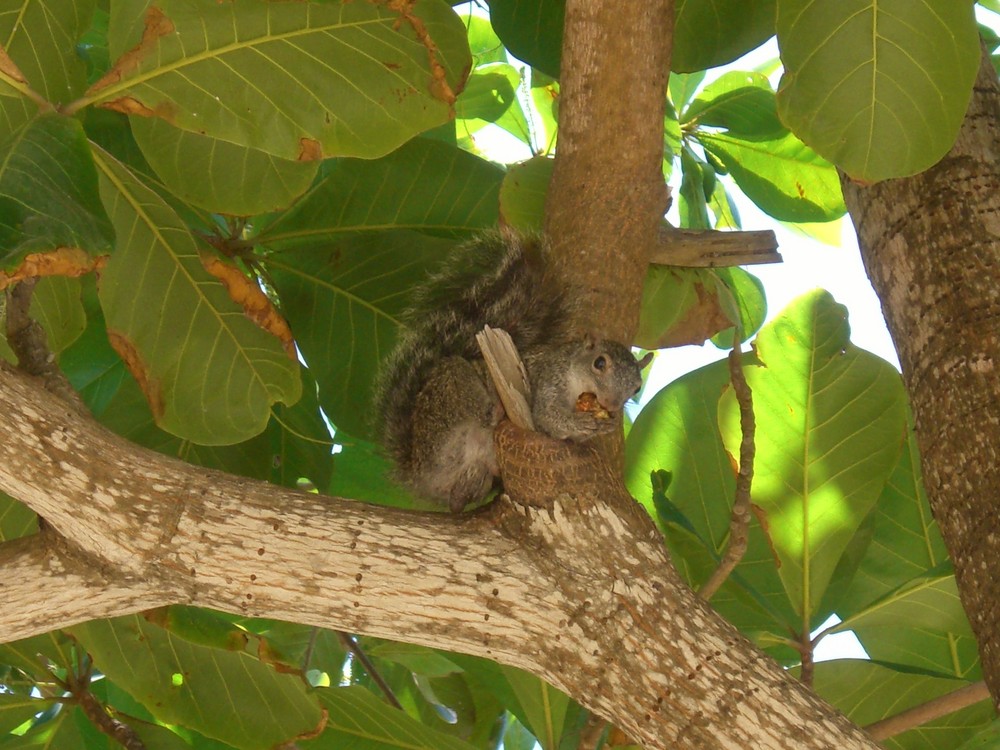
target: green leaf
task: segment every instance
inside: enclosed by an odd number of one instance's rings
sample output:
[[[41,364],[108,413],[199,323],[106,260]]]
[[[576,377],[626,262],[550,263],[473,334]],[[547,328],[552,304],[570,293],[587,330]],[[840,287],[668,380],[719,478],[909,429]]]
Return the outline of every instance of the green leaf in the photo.
[[[777,96],[780,117],[801,139],[856,180],[870,182],[917,173],[936,163],[951,148],[967,108],[979,63],[980,49],[972,3],[936,0],[914,3],[909,0],[848,0],[818,4],[809,0],[782,0],[776,24],[784,71]]]
[[[719,159],[745,194],[764,211],[775,218],[790,221],[829,221],[842,215],[845,211],[839,179],[835,168],[802,143],[792,134],[773,140],[746,140],[725,134],[698,131],[694,137],[706,150]]]
[[[723,75],[705,87],[684,111],[682,121],[686,125],[693,122],[699,125],[724,128],[733,135],[751,139],[769,140],[784,136],[788,131],[778,118],[775,96],[767,77],[760,73],[732,71]]]
[[[362,687],[341,687],[316,690],[315,694],[328,713],[328,719],[325,730],[318,738],[298,742],[304,750],[339,750],[350,747],[363,747],[368,750],[472,750],[472,746],[458,739],[430,729],[401,711],[390,706]]]
[[[672,71],[668,82],[669,101],[673,104],[676,112],[681,112],[686,108],[705,79],[705,73],[701,71],[693,72],[689,74],[679,73]]]
[[[317,729],[322,720],[320,708],[299,676],[278,672],[244,652],[209,647],[184,639],[137,616],[95,621],[74,627],[71,632],[83,643],[101,671],[143,703],[159,721],[181,724],[245,750],[266,749]]]
[[[489,19],[473,14],[471,10],[462,18],[466,25],[470,51],[477,67],[491,63],[501,62],[507,63],[507,54]]]
[[[86,327],[87,319],[80,297],[80,283],[78,279],[59,276],[52,276],[39,279],[32,294],[30,314],[46,331],[48,347],[51,352],[59,354],[74,342],[82,334]]]
[[[930,509],[920,473],[920,459],[911,423],[907,431],[904,448],[873,512],[871,542],[849,587],[833,605],[842,618],[848,618],[878,599],[947,560],[948,554]]]
[[[158,118],[132,118],[132,131],[147,161],[168,189],[183,201],[212,212],[236,216],[245,216],[273,211],[286,207],[309,188],[319,168],[319,162],[283,159],[260,150],[189,131],[181,130]]]
[[[378,447],[368,442],[354,438],[343,441],[342,450],[333,456],[334,470],[326,494],[392,507],[426,510],[443,510],[442,505],[419,497],[392,480],[394,467]]]
[[[374,646],[366,648],[366,653],[370,656],[394,662],[403,666],[412,672],[429,677],[442,677],[462,671],[460,667],[440,652],[427,647],[392,641],[384,641]]]
[[[735,486],[735,472],[725,451],[719,429],[718,408],[720,397],[730,382],[727,362],[723,360],[683,375],[658,393],[641,411],[626,439],[624,479],[630,492],[659,521],[677,565],[692,586],[704,582],[717,565],[727,545]],[[761,634],[772,634],[774,640],[787,636],[788,628],[797,622],[775,567],[774,555],[756,518],[750,525],[747,551],[737,570],[712,600],[713,607],[761,644]],[[657,511],[651,477],[662,470],[672,477],[667,493],[670,503],[691,526],[690,530],[677,523],[665,524]]]
[[[416,139],[391,154],[379,160],[339,159],[324,163],[320,178],[310,191],[290,209],[261,230],[259,240],[270,247],[283,250],[293,246],[314,246],[339,240],[344,234],[362,231],[378,233],[386,229],[411,229],[446,237],[466,237],[470,232],[493,226],[497,220],[497,196],[503,173],[499,167],[447,144],[426,139]]]
[[[565,11],[565,0],[493,0],[490,4],[490,18],[496,33],[513,56],[541,70],[553,78],[559,78],[562,39]]]
[[[671,65],[672,69],[682,72],[698,71],[728,63],[760,45],[774,34],[776,0],[676,0],[674,40]]]
[[[55,701],[12,694],[0,693],[0,736],[5,735],[37,714],[49,709]]]
[[[62,672],[76,665],[76,647],[72,640],[62,631],[59,630],[0,645],[0,664],[10,665],[22,671],[37,682],[46,682],[52,679],[52,671]]]
[[[748,340],[764,323],[767,312],[767,304],[763,284],[759,278],[738,267],[713,269],[713,272],[729,291],[736,303],[742,334],[742,342]],[[731,349],[733,344],[732,328],[714,335],[711,340],[714,345],[723,350]]]
[[[522,230],[543,230],[544,206],[555,160],[542,155],[511,166],[503,180],[499,195],[500,214],[504,222],[515,228]]]
[[[6,2],[0,9],[0,44],[27,81],[27,86],[49,102],[56,105],[67,103],[80,94],[85,86],[85,66],[76,53],[75,45],[90,23],[96,4],[94,0],[34,0],[30,2]],[[11,88],[11,79],[6,71],[0,74],[0,143],[35,116],[38,110],[38,104],[16,92],[26,90],[23,83]]]
[[[904,624],[906,628],[917,628],[971,636],[971,629],[960,601],[952,567],[950,562],[914,578],[872,603],[864,609],[843,621],[830,632],[841,632],[859,627],[893,626],[899,628]]]
[[[450,120],[453,99],[471,65],[464,24],[442,0],[424,0],[397,10],[386,4],[347,2],[278,4],[262,0],[245,0],[237,4],[204,3],[197,0],[163,0],[147,9],[140,42],[136,20],[125,25],[130,44],[140,44],[118,60],[76,105],[95,103],[134,115],[162,117],[177,127],[292,160],[344,155],[375,157],[386,154],[416,134]]]
[[[692,229],[707,229],[711,227],[705,194],[705,187],[708,181],[715,179],[714,171],[708,172],[711,168],[707,163],[697,158],[690,149],[685,147],[681,152],[682,178],[679,196],[680,227]]]
[[[31,2],[17,3],[6,2],[0,12],[0,44],[28,80],[31,87],[53,104],[65,104],[81,93],[85,86],[85,66],[76,53],[76,43],[90,25],[96,4],[95,0],[35,0]]]
[[[890,717],[915,706],[967,686],[968,682],[932,673],[916,671],[890,664],[861,660],[836,660],[816,664],[813,687],[817,693],[847,715],[849,719],[861,726]],[[884,742],[886,747],[901,750],[947,749],[954,748],[993,719],[993,710],[986,700],[972,706],[928,722],[913,730],[896,736]]]
[[[779,573],[793,608],[807,621],[818,612],[818,606],[844,550],[877,501],[899,458],[905,433],[905,394],[898,374],[890,364],[850,343],[846,311],[826,291],[816,290],[797,299],[759,333],[754,346],[761,365],[743,368],[752,392],[757,431],[753,500],[767,515],[770,539],[780,562]],[[720,401],[719,416],[722,435],[730,456],[737,456],[740,437],[738,405],[730,391]]]
[[[108,252],[114,234],[98,197],[96,172],[82,126],[74,119],[55,114],[37,116],[13,135],[0,150],[5,155],[0,164],[0,258],[4,268],[11,269],[28,254],[63,248],[78,248],[89,253]],[[76,264],[83,264],[84,258],[76,258]]]
[[[32,510],[22,503],[12,498],[5,493],[0,493],[0,542],[11,540],[30,535],[38,531],[38,517]]]
[[[236,443],[260,433],[266,426],[273,402],[293,403],[302,395],[297,361],[289,357],[278,337],[256,326],[229,296],[225,287],[207,271],[196,242],[179,216],[134,174],[108,153],[99,151],[97,161],[101,172],[100,191],[121,241],[102,273],[99,294],[112,342],[143,389],[158,425],[175,435],[207,446]]]
[[[488,122],[495,122],[507,111],[516,100],[516,94],[520,81],[520,73],[511,65],[504,63],[496,63],[477,68],[469,78],[464,89],[456,101],[456,119],[478,119]]]
[[[301,248],[269,257],[268,268],[301,353],[320,386],[319,402],[337,428],[364,439],[371,431],[371,387],[380,362],[392,348],[409,290],[425,271],[453,245],[450,241],[410,232],[389,231],[381,233],[340,237],[338,241],[314,248]]]

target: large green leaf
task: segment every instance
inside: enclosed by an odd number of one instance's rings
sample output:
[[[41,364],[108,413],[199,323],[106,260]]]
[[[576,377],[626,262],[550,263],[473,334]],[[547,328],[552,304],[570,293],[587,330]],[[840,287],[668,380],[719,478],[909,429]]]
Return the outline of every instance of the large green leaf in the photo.
[[[117,390],[100,417],[100,421],[111,430],[135,443],[199,466],[216,469],[289,487],[299,487],[299,479],[306,479],[322,489],[330,480],[333,467],[331,437],[319,411],[315,385],[307,371],[303,369],[304,390],[302,398],[292,406],[274,405],[275,418],[270,420],[264,431],[248,440],[230,445],[199,445],[170,434],[156,426],[147,401],[133,378],[126,379]]]
[[[259,239],[270,247],[282,249],[295,245],[316,245],[358,232],[380,232],[386,229],[411,229],[447,237],[465,237],[471,232],[494,226],[497,220],[498,193],[503,171],[495,165],[441,142],[421,138],[413,140],[386,157],[377,160],[339,159],[324,163],[320,179],[296,205],[262,230]]]
[[[25,536],[38,532],[38,516],[22,503],[10,497],[4,493],[0,493],[0,542]]]
[[[263,431],[273,402],[294,403],[302,393],[297,363],[286,351],[280,338],[256,326],[230,297],[225,287],[207,271],[193,237],[175,212],[114,157],[100,150],[96,159],[101,172],[100,191],[121,241],[101,275],[99,296],[113,343],[141,385],[159,426],[180,437],[211,446],[240,442]]]
[[[883,596],[947,561],[947,551],[931,512],[922,483],[919,455],[911,425],[899,460],[872,514],[872,530],[870,543],[850,584],[832,604],[842,619],[849,618]]]
[[[302,248],[273,255],[268,261],[269,274],[281,299],[282,308],[296,336],[297,345],[320,386],[319,398],[324,411],[338,428],[360,438],[370,434],[372,386],[379,364],[394,344],[409,289],[424,276],[432,261],[441,259],[453,242],[413,232],[389,231],[378,234],[346,236],[318,247]]]
[[[959,599],[953,570],[948,563],[911,580],[872,603],[866,608],[843,621],[830,632],[840,632],[859,627],[893,626],[899,630],[905,628],[918,628],[971,636],[971,630]]]
[[[499,37],[514,56],[553,77],[559,77],[563,28],[565,12],[565,0],[492,0],[490,7],[491,22]]]
[[[790,133],[771,140],[746,139],[723,133],[714,133],[698,130],[695,139],[712,155],[720,161],[746,195],[765,212],[777,219],[800,222],[829,221],[842,215],[845,211],[838,174],[833,166]]]
[[[980,48],[972,3],[949,0],[826,0],[781,0],[776,27],[785,71],[777,94],[781,119],[808,145],[856,179],[868,182],[914,174],[936,163],[952,145],[966,111],[979,62]]]
[[[967,681],[953,679],[943,675],[901,668],[895,665],[861,660],[837,660],[816,664],[813,686],[817,693],[847,715],[853,721],[862,726],[878,721],[968,685]],[[896,736],[884,742],[885,746],[897,750],[951,750],[991,720],[994,713],[987,700],[962,710],[928,722],[917,728]]]
[[[53,701],[26,696],[4,693],[0,693],[0,737],[6,734],[37,714],[48,709],[53,705]]]
[[[327,493],[334,496],[343,497],[382,505],[412,509],[444,511],[443,506],[439,503],[422,498],[412,493],[404,486],[391,480],[393,476],[393,464],[376,445],[357,438],[338,436],[341,441],[341,450],[333,456],[334,469]]]
[[[51,352],[58,354],[71,345],[85,331],[87,319],[80,297],[81,289],[79,279],[60,276],[52,276],[39,279],[32,294],[30,314],[46,331],[48,347]]]
[[[76,54],[75,44],[88,27],[96,4],[94,0],[4,0],[0,5],[0,45],[17,67],[19,74],[5,67],[0,73],[0,141],[4,140],[30,120],[38,110],[37,104],[24,95],[29,89],[54,105],[66,103],[81,93],[86,84],[84,63]]]
[[[774,34],[776,0],[676,0],[672,69],[683,72],[698,71],[728,63],[761,44]]]
[[[299,676],[279,672],[243,651],[209,646],[187,639],[137,616],[130,616],[109,620],[95,621],[73,627],[72,634],[83,643],[101,671],[137,698],[160,721],[180,724],[245,750],[263,750],[318,729],[322,720],[320,708]]]
[[[430,729],[401,711],[392,707],[362,687],[343,687],[316,690],[316,695],[328,714],[326,729],[319,737],[298,743],[306,750],[340,750],[351,747],[364,748],[368,750],[472,750],[473,746],[458,739]]]
[[[905,436],[905,396],[898,373],[887,362],[850,344],[846,310],[825,291],[816,290],[797,299],[759,333],[754,345],[761,364],[743,368],[752,392],[756,420],[755,465],[752,498],[767,516],[770,540],[780,561],[779,572],[791,604],[808,625],[846,548],[876,502],[897,463]],[[730,391],[721,399],[719,412],[721,430],[729,455],[738,456],[740,436],[738,405]]]
[[[703,126],[723,127],[735,136],[769,139],[783,136],[787,130],[778,118],[775,94],[767,77],[757,72],[730,71],[704,87],[693,101],[683,111],[682,123],[686,125],[693,123]]]
[[[76,248],[91,253],[107,252],[111,246],[112,230],[97,193],[97,176],[83,129],[77,120],[55,114],[38,116],[16,132],[0,149],[0,261],[7,270],[16,265],[26,254],[64,248]]]
[[[182,200],[215,213],[244,216],[274,211],[287,206],[298,196],[308,189],[319,168],[317,160],[297,161],[280,158],[266,152],[186,130],[181,130],[158,118],[132,118],[132,131],[146,159],[167,188]]]
[[[146,9],[140,41],[135,17],[124,25],[135,47],[121,57],[75,106],[94,103],[139,116],[161,117],[179,128],[294,160],[342,155],[381,156],[420,132],[446,122],[452,115],[452,103],[471,65],[464,25],[443,0],[423,0],[403,6],[379,3],[327,2],[278,3],[256,0],[220,4],[210,0],[162,0]]]
[[[677,566],[692,586],[703,583],[716,567],[728,543],[732,504],[735,491],[735,473],[723,444],[718,422],[718,402],[729,382],[727,361],[719,361],[678,378],[657,394],[640,413],[627,438],[625,453],[625,480],[629,490],[657,520],[666,537]],[[756,519],[749,530],[748,547],[737,571],[712,600],[713,606],[762,645],[773,644],[798,624],[777,572],[773,552]],[[658,510],[651,475],[664,470],[672,477],[665,495],[684,523],[672,523]]]

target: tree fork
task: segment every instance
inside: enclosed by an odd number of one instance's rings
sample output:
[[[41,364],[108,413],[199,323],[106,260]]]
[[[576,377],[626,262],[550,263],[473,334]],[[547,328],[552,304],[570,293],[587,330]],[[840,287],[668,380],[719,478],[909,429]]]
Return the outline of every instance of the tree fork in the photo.
[[[961,599],[978,643],[984,676],[995,705],[1000,706],[1000,508],[1000,415],[997,410],[1000,388],[1000,166],[1000,88],[988,55],[984,55],[967,114],[953,149],[942,161],[922,174],[864,187],[843,179],[845,199],[856,228],[865,266],[878,296],[902,366],[903,379],[910,397],[929,501],[954,564]]]
[[[183,603],[251,616],[270,617],[470,653],[526,669],[566,691],[650,748],[875,748],[868,737],[759,652],[678,580],[654,527],[619,484],[615,497],[594,499],[595,472],[602,488],[611,472],[593,455],[559,457],[570,469],[552,480],[574,489],[543,509],[499,501],[484,512],[467,516],[407,512],[298,492],[189,465],[128,443],[67,406],[27,376],[7,370],[0,379],[0,399],[8,405],[8,429],[0,442],[0,486],[46,518],[46,532],[0,546],[4,608],[0,609],[0,641],[14,640],[97,617],[112,617],[170,603]],[[576,449],[542,438],[545,451]]]

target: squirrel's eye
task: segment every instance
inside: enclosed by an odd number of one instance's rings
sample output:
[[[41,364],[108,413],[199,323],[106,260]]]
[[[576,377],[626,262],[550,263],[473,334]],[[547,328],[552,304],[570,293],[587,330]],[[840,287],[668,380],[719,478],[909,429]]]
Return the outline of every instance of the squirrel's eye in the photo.
[[[607,362],[605,357],[602,355],[596,358],[593,363],[594,368],[599,371],[604,371],[606,367]]]

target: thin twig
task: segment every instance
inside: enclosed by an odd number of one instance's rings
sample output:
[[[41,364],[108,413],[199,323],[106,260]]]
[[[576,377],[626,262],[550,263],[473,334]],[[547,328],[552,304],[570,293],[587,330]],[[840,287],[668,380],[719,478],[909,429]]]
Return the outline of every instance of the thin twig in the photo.
[[[741,560],[747,549],[749,524],[751,516],[751,490],[754,468],[755,446],[755,423],[752,400],[752,393],[743,373],[741,344],[738,325],[734,334],[734,346],[728,357],[731,383],[739,406],[741,431],[742,435],[734,502],[732,510],[728,547],[722,561],[698,592],[699,596],[707,601],[715,594]]]
[[[38,278],[27,278],[6,289],[6,329],[7,341],[18,360],[18,368],[31,375],[42,378],[47,390],[62,398],[81,414],[90,415],[88,410],[64,374],[59,368],[55,358],[49,350],[46,333],[42,326],[29,315],[33,292]]]
[[[91,665],[88,657],[86,668],[81,661],[79,674],[68,676],[68,686],[75,701],[87,717],[97,729],[115,741],[127,750],[146,750],[145,745],[131,726],[112,717],[108,712],[106,708],[93,694],[90,690],[91,676]]]
[[[384,679],[353,637],[346,633],[341,631],[337,631],[339,638],[346,649],[352,653],[354,657],[358,659],[367,672],[382,691],[388,703],[399,710],[403,708],[388,684]]]
[[[881,741],[989,698],[990,694],[985,682],[979,681],[938,697],[893,716],[868,725],[863,728],[876,740]]]

